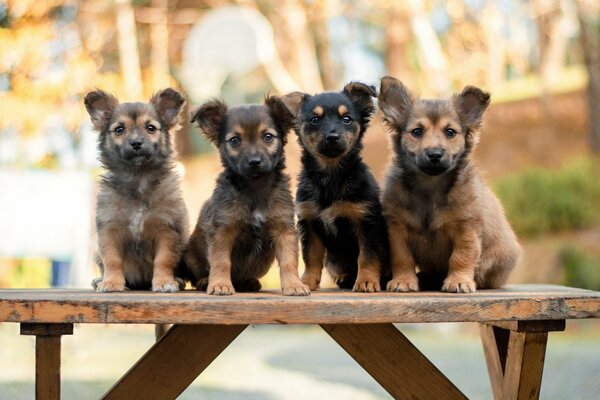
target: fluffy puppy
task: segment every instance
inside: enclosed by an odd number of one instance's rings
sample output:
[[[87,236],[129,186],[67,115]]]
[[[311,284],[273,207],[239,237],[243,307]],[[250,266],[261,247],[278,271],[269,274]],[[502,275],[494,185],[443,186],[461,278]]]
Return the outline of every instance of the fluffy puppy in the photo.
[[[174,152],[172,146],[172,136],[178,128],[179,117],[186,101],[178,91],[169,88],[156,93],[148,103],[119,103],[115,97],[100,90],[92,91],[85,96],[84,102],[94,127],[99,133],[98,145],[102,164],[107,171],[102,177],[97,199],[96,222],[99,252],[98,262],[102,275],[91,283],[98,292],[122,291],[126,289],[151,289],[157,292],[174,292],[182,288],[183,280],[174,278],[174,271],[182,253],[188,234],[187,212],[180,191],[180,179],[174,168]]]
[[[247,105],[229,109],[221,100],[208,101],[192,113],[192,122],[196,122],[208,139],[218,148],[224,170],[218,178],[212,197],[204,203],[184,257],[189,277],[199,290],[205,290],[212,295],[229,295],[237,291],[258,291],[262,287],[258,279],[267,273],[275,258],[279,264],[282,290],[285,295],[307,295],[311,292],[299,279],[297,267],[298,257],[298,241],[294,221],[293,202],[289,186],[289,177],[284,173],[285,161],[283,151],[288,131],[293,128],[294,117],[278,97],[270,96],[265,99],[264,105]]]
[[[497,198],[484,182],[471,158],[472,151],[479,139],[482,116],[490,101],[490,95],[475,87],[468,86],[448,100],[422,100],[415,98],[401,82],[391,77],[384,77],[381,82],[379,105],[390,130],[394,156],[383,192],[382,202],[389,229],[391,253],[392,280],[386,285],[389,291],[418,291],[420,282],[422,289],[433,289],[451,292],[475,292],[477,288],[497,288],[505,283],[519,256],[520,247]],[[416,267],[420,272],[417,278]]]
[[[347,84],[342,91],[310,95],[296,92],[285,96],[285,102],[298,118],[296,131],[302,150],[302,165],[296,197],[296,206],[303,258],[306,268],[301,280],[314,290],[319,287],[323,265],[340,288],[351,288],[355,291],[370,292],[380,291],[382,277],[387,275],[388,241],[386,228],[379,199],[379,188],[370,171],[361,159],[362,139],[374,111],[373,98],[377,94],[373,87],[357,82]]]

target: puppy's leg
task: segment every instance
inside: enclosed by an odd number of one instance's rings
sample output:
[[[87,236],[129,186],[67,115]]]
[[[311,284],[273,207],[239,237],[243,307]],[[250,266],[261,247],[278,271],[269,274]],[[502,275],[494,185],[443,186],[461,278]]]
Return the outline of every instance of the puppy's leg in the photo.
[[[235,238],[236,229],[222,228],[216,232],[213,239],[208,245],[208,259],[210,267],[207,290],[207,293],[213,295],[230,295],[235,293],[231,278],[231,255]]]
[[[325,247],[322,241],[310,225],[312,222],[305,220],[299,220],[298,225],[301,237],[303,259],[305,264],[305,270],[302,276],[301,281],[308,286],[310,290],[318,290],[321,279],[325,252]]]
[[[392,273],[392,278],[387,284],[387,291],[403,292],[418,291],[419,287],[418,278],[416,272],[416,264],[408,246],[408,233],[403,224],[391,220],[388,225],[388,230],[390,246],[390,257]]]
[[[382,252],[378,249],[382,245],[381,241],[385,237],[385,233],[380,230],[386,228],[375,223],[363,222],[359,231],[358,238],[359,249],[357,278],[352,291],[359,292],[377,292],[381,290],[380,286],[381,268],[381,262],[378,255]]]
[[[181,284],[175,278],[174,273],[180,255],[175,251],[177,238],[175,232],[169,229],[163,229],[157,233],[155,238],[156,242],[156,250],[153,267],[152,291],[157,292],[178,292]]]
[[[300,279],[298,273],[298,240],[296,232],[291,228],[284,229],[275,236],[275,255],[279,265],[281,285],[284,295],[297,295],[304,296],[310,294],[309,286],[303,283]]]
[[[453,236],[453,250],[450,257],[448,274],[442,286],[442,291],[471,293],[476,291],[475,276],[475,269],[479,261],[481,253],[481,241],[478,232],[474,229],[468,228]]]
[[[125,286],[124,263],[123,251],[121,247],[122,240],[118,229],[104,229],[98,233],[99,248],[100,256],[102,260],[103,268],[103,274],[101,280],[94,280],[95,285],[94,287],[97,292],[108,292],[123,291],[127,288]]]

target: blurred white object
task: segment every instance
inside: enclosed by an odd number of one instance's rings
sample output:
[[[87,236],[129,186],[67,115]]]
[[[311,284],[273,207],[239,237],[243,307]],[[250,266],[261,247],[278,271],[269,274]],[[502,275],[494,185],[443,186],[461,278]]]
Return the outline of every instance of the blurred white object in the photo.
[[[55,260],[71,260],[71,273],[70,282],[72,286],[87,287],[92,278],[91,261],[91,249],[93,230],[92,220],[93,216],[94,184],[91,174],[77,171],[60,172],[0,169],[0,257],[42,257]]]

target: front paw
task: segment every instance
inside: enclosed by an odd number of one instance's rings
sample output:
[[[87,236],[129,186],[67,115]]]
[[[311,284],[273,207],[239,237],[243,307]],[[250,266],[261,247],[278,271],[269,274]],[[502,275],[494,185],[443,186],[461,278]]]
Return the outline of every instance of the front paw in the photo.
[[[414,292],[419,291],[419,284],[417,276],[413,273],[414,274],[407,274],[393,279],[388,282],[386,287],[387,291],[394,292]]]
[[[446,292],[463,293],[474,293],[476,290],[476,286],[475,282],[472,278],[461,276],[448,276],[444,281],[443,285],[441,290]]]
[[[169,293],[178,292],[180,289],[180,282],[174,278],[154,278],[152,281],[152,292],[158,292]]]
[[[309,285],[303,284],[298,278],[296,281],[282,286],[282,290],[284,295],[289,296],[306,296],[310,295],[310,289]]]
[[[308,287],[310,291],[313,291],[319,289],[320,285],[320,276],[315,276],[314,274],[310,274],[305,272],[302,276],[301,278],[301,282]]]
[[[235,293],[234,287],[231,282],[209,282],[207,289],[207,293],[210,295],[231,295]]]
[[[98,292],[119,292],[127,290],[126,289],[124,281],[103,279],[95,282],[95,290]]]
[[[361,281],[357,280],[354,285],[353,287],[353,291],[356,292],[365,292],[367,293],[378,292],[381,290],[380,283],[377,281],[363,280]]]

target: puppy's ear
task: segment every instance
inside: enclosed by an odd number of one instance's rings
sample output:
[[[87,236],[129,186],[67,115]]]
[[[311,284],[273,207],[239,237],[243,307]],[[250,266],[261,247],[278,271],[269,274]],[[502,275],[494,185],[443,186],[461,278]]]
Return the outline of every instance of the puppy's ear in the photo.
[[[167,88],[156,93],[151,98],[150,102],[156,110],[163,123],[165,123],[169,129],[178,124],[180,120],[180,115],[186,102],[184,97],[177,91],[171,88]]]
[[[453,101],[463,124],[470,128],[477,129],[480,127],[483,114],[490,102],[490,94],[474,86],[466,86],[462,92],[453,96]]]
[[[201,129],[204,135],[217,147],[219,143],[219,135],[221,127],[224,122],[227,111],[227,106],[221,99],[213,99],[206,102],[192,112],[190,123],[196,122]]]
[[[294,117],[296,117],[299,115],[302,104],[308,96],[307,94],[300,92],[293,92],[280,97],[281,100]]]
[[[395,127],[401,127],[406,124],[409,114],[414,102],[413,96],[409,89],[400,81],[394,77],[386,76],[381,79],[380,89],[380,93],[378,97],[379,106],[384,115],[384,121],[389,125]]]
[[[267,95],[265,99],[265,104],[269,109],[270,113],[272,117],[275,121],[282,129],[284,137],[282,138],[285,144],[288,132],[296,126],[296,117],[292,112],[285,104],[280,97]]]
[[[372,98],[377,96],[377,92],[375,87],[359,82],[349,82],[343,89],[343,93],[359,108],[363,122],[368,122],[375,109]]]
[[[101,131],[109,120],[118,104],[118,100],[113,96],[101,90],[96,90],[86,94],[84,100],[84,104],[91,119],[92,123],[97,131]]]

